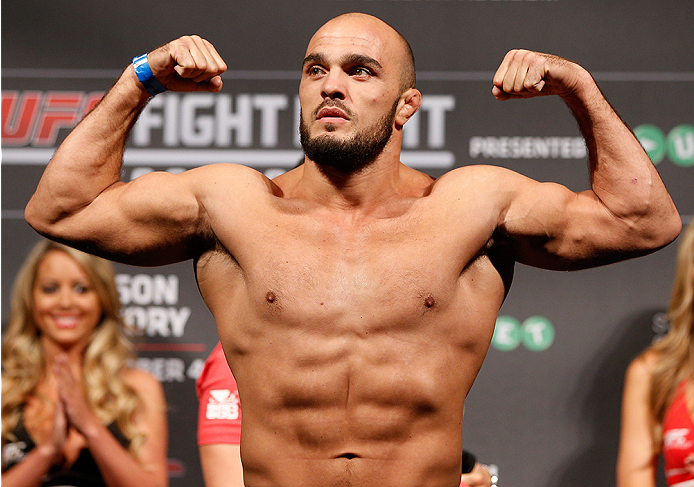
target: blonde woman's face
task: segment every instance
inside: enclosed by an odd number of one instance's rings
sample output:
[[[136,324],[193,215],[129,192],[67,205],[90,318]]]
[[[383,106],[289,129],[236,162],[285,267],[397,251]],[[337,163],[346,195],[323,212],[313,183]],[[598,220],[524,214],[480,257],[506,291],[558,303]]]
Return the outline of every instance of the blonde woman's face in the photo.
[[[64,348],[87,343],[91,334],[99,322],[102,314],[102,309],[98,295],[90,278],[78,263],[64,251],[52,250],[44,256],[38,267],[33,290],[33,318],[44,338]]]

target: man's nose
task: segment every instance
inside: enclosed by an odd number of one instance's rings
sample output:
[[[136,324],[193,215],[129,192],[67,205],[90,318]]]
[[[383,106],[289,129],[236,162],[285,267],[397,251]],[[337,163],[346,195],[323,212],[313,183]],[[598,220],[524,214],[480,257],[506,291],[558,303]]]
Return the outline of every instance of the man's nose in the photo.
[[[321,96],[324,98],[344,100],[346,92],[345,77],[347,76],[343,73],[332,70],[326,75],[324,79]]]

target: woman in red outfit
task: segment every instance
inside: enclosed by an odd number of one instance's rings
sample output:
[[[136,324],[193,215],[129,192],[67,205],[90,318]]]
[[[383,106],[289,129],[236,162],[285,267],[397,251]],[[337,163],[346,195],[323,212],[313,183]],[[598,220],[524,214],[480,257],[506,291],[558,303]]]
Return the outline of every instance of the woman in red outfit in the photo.
[[[676,272],[672,296],[667,315],[670,325],[667,335],[661,340],[653,344],[629,365],[626,375],[622,411],[622,425],[617,472],[617,487],[655,487],[658,455],[663,454],[666,479],[669,486],[685,487],[694,486],[694,279],[694,220],[680,237]]]

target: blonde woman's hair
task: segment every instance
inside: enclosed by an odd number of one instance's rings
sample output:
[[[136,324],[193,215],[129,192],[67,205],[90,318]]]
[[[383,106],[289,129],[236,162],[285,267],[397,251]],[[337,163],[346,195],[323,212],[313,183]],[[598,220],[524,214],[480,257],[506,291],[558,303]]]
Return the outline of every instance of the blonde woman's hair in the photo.
[[[140,404],[140,399],[136,392],[123,381],[122,373],[134,357],[132,343],[125,333],[125,329],[120,313],[120,301],[114,278],[114,269],[109,261],[48,240],[42,240],[35,245],[16,276],[11,297],[9,322],[2,340],[1,360],[2,364],[2,440],[14,441],[12,432],[18,424],[24,405],[29,397],[37,394],[37,388],[45,376],[46,363],[40,340],[40,333],[32,316],[34,284],[39,264],[50,251],[60,251],[67,254],[77,262],[91,279],[102,308],[102,316],[84,352],[82,386],[89,405],[105,425],[115,423],[129,442],[128,450],[137,458],[138,450],[145,440],[144,435],[134,424],[134,415]]]
[[[658,358],[651,377],[650,392],[650,407],[653,423],[653,432],[654,446],[659,452],[662,442],[662,427],[665,415],[676,394],[679,385],[684,379],[691,378],[694,371],[692,365],[694,346],[694,221],[692,221],[681,236],[676,261],[676,270],[672,294],[667,313],[669,329],[665,337],[650,347]]]

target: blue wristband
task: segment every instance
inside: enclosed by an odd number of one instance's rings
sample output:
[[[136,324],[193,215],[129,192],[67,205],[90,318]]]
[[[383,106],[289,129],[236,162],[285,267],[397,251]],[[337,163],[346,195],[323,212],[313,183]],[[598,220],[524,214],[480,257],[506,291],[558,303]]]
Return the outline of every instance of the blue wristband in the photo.
[[[147,60],[147,53],[137,56],[133,60],[133,66],[138,79],[146,90],[152,97],[167,90],[156,78],[153,74]]]

